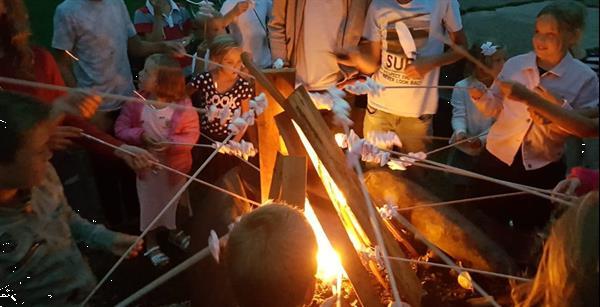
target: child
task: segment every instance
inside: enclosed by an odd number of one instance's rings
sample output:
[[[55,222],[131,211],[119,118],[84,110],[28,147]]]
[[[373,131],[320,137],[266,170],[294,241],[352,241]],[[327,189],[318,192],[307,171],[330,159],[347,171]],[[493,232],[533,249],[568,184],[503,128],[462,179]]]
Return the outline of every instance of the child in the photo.
[[[250,9],[238,17],[228,26],[231,33],[240,44],[245,51],[252,54],[254,63],[259,67],[264,68],[270,68],[272,64],[271,53],[269,45],[268,30],[267,28],[269,19],[271,18],[272,4],[272,0],[258,0],[255,7]],[[221,13],[226,14],[235,9],[235,5],[247,1],[239,0],[226,0],[221,8]]]
[[[248,100],[253,97],[254,90],[250,82],[242,78],[237,71],[242,70],[242,65],[241,56],[242,50],[238,43],[229,35],[223,35],[215,38],[212,42],[209,47],[211,51],[211,60],[230,68],[216,67],[208,72],[197,74],[188,84],[188,92],[193,92],[192,97],[192,103],[199,108],[208,108],[214,104],[219,108],[229,108],[232,115],[236,110],[248,111]],[[201,119],[206,135],[212,139],[218,141],[222,141],[228,136],[229,132],[227,128],[230,122],[231,117],[222,122],[218,120],[210,121],[204,114]],[[243,137],[244,131],[235,136],[235,140],[238,141]]]
[[[231,232],[225,252],[225,262],[227,266],[228,273],[239,307],[302,306],[312,300],[315,284],[317,244],[313,230],[304,217],[299,211],[287,206],[278,204],[271,204],[263,206],[244,216]]]
[[[190,41],[186,36],[190,35],[192,28],[192,17],[186,8],[180,4],[172,0],[147,0],[143,7],[139,8],[135,11],[133,21],[135,29],[141,39],[152,42],[162,41],[179,40],[185,45]],[[187,76],[191,74],[191,67],[192,59],[188,57],[184,57],[177,59]],[[144,58],[133,58],[136,70],[136,72],[142,69]]]
[[[497,118],[488,135],[486,149],[480,160],[480,172],[497,178],[543,188],[552,188],[565,175],[565,167],[561,159],[563,155],[565,139],[569,134],[554,123],[549,124],[533,120],[526,105],[513,99],[507,90],[509,82],[517,82],[544,95],[551,93],[559,98],[562,108],[581,109],[597,105],[599,92],[597,75],[588,67],[574,58],[568,50],[581,39],[585,17],[585,7],[577,2],[553,2],[542,9],[536,20],[533,41],[534,51],[511,58],[506,63],[497,80],[490,90],[475,88],[470,90],[470,94],[478,108],[483,114]],[[517,206],[507,206],[506,201],[500,206],[489,205],[484,208],[489,209],[496,207],[495,214],[505,222],[513,221],[514,225],[529,228],[543,226],[548,220],[550,209],[549,204],[540,198],[520,197],[509,202]],[[497,186],[487,188],[482,186],[480,190],[487,191],[493,189],[495,193],[499,193]]]
[[[177,108],[171,106],[159,107],[133,102],[125,105],[115,125],[115,132],[118,137],[131,144],[142,145],[155,154],[158,159],[163,163],[182,172],[189,172],[192,162],[191,147],[187,146],[167,145],[161,142],[190,143],[195,143],[198,139],[200,131],[198,115],[194,110]],[[185,93],[185,83],[183,74],[177,62],[168,56],[156,53],[148,58],[140,75],[141,87],[149,99],[165,102],[172,102],[182,106],[192,106]],[[185,182],[184,178],[179,175],[171,173],[163,169],[158,169],[151,172],[140,174],[137,179],[137,187],[140,204],[140,227],[143,232]],[[170,260],[160,249],[156,240],[157,228],[162,226],[169,230],[169,241],[184,251],[189,245],[190,237],[181,231],[177,230],[176,223],[176,216],[177,206],[172,206],[161,218],[148,235],[146,239],[146,254],[155,266],[166,265]],[[178,201],[181,203],[187,200],[185,196]]]
[[[194,56],[201,57],[207,59],[211,57],[209,46],[214,38],[218,36],[227,34],[226,27],[247,10],[250,5],[248,1],[241,1],[234,6],[229,12],[223,15],[211,5],[202,5],[195,19],[193,29],[194,39],[189,48],[194,52]],[[203,62],[194,58],[192,65],[192,73],[199,73],[208,71],[208,63]]]
[[[521,284],[513,289],[512,294],[515,306],[522,307],[542,306],[553,307],[599,306],[598,292],[598,230],[598,191],[595,190],[580,198],[575,205],[570,207],[554,224],[544,247],[544,251],[540,260],[537,273],[533,281]]]
[[[483,86],[487,88],[491,86],[495,78],[502,68],[506,57],[506,52],[503,47],[490,42],[483,43],[475,43],[471,48],[470,52],[473,56],[487,65],[490,70],[494,72],[494,76],[490,76],[484,72],[482,68],[471,65],[468,66],[469,76],[454,85],[459,88],[453,89],[451,102],[453,109],[451,124],[454,131],[450,141],[452,143],[468,138],[480,135],[488,131],[493,122],[493,118],[484,116],[476,107],[470,97],[467,88],[475,86]],[[448,164],[469,170],[473,170],[475,159],[482,151],[487,135],[483,135],[472,141],[458,145],[449,157]],[[464,182],[466,178],[462,177],[457,177],[456,179]]]
[[[120,256],[134,243],[136,237],[111,231],[100,225],[95,225],[82,218],[71,209],[63,192],[63,188],[55,171],[48,161],[52,155],[49,146],[50,138],[61,118],[51,118],[49,106],[29,96],[0,91],[0,141],[0,215],[0,277],[2,304],[32,306],[78,306],[96,285],[96,279],[76,244],[85,243],[88,247],[105,250]],[[142,247],[141,244],[135,246],[130,256],[136,256]]]

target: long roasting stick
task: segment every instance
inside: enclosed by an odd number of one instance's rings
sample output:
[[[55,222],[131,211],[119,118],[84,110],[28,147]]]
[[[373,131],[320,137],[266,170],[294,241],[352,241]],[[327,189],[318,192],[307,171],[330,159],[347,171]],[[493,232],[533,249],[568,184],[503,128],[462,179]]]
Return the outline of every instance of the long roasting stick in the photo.
[[[165,206],[163,209],[148,226],[137,238],[134,242],[105,275],[96,286],[88,295],[80,306],[84,306],[100,288],[118,267],[123,262],[133,249],[137,245],[141,242],[143,237],[149,232],[162,216],[171,206],[177,202],[177,201],[188,187],[200,173],[216,155],[220,147],[219,147],[211,154],[191,177],[184,184]],[[230,133],[223,143],[227,143],[235,134]]]
[[[0,77],[0,82],[16,85],[59,91],[71,93],[82,93],[90,95],[96,95],[105,98],[123,101],[141,103],[157,106],[170,106],[177,109],[193,110],[201,114],[206,113],[206,110],[198,108],[179,105],[175,103],[170,103],[158,101],[114,94],[96,91],[91,89],[81,88],[74,88],[26,80],[4,77]]]

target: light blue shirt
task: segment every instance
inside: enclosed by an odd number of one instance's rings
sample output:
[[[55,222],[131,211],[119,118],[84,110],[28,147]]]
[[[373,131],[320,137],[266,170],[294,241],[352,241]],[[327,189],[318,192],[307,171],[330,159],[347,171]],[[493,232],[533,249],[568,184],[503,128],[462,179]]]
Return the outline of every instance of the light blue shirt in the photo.
[[[136,35],[135,29],[132,23],[126,7],[122,0],[104,0],[100,1],[82,0],[65,0],[57,7],[54,17],[54,33],[52,43],[53,48],[72,52],[79,59],[74,66],[74,74],[79,87],[92,88],[98,91],[127,96],[131,95],[134,89],[133,80],[127,52],[128,39]],[[122,101],[109,100],[105,99],[99,109],[105,111],[116,110],[120,109]]]

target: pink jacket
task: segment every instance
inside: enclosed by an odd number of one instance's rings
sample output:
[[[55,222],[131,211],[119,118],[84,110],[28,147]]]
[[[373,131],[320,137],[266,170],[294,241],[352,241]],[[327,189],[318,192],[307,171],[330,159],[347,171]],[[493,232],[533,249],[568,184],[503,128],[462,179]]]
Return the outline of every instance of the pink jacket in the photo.
[[[131,145],[143,146],[142,136],[143,132],[141,116],[144,104],[135,102],[128,102],[123,107],[120,114],[115,123],[115,135],[120,139]],[[194,110],[188,109],[176,109],[173,115],[171,123],[171,129],[168,136],[169,142],[195,144],[200,136],[200,131],[199,116]],[[161,162],[182,172],[186,173],[190,171],[192,164],[192,147],[188,146],[170,145],[165,152],[165,160]],[[185,99],[176,104],[192,107],[192,103],[189,99]],[[179,177],[176,173],[172,175]]]

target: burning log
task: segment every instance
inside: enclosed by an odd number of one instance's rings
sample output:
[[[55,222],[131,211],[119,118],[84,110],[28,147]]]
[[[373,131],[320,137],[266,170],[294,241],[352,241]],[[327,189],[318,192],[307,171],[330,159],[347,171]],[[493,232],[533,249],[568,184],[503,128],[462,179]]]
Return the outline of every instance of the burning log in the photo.
[[[407,212],[407,216],[413,225],[423,233],[426,238],[454,258],[461,260],[469,266],[478,269],[499,272],[512,273],[515,269],[515,263],[505,250],[489,238],[475,225],[453,208],[445,206],[446,207],[432,207],[418,208]],[[365,178],[370,194],[378,205],[389,203],[396,205],[400,208],[414,206],[418,204],[433,203],[441,201],[422,187],[403,177],[394,174],[386,170],[372,170],[367,173]]]

